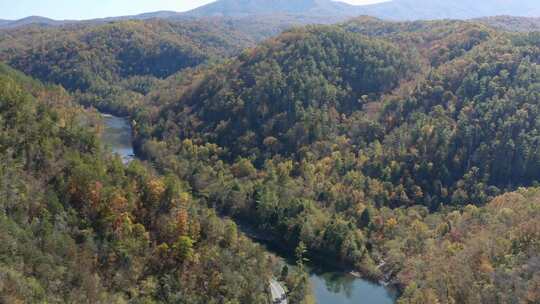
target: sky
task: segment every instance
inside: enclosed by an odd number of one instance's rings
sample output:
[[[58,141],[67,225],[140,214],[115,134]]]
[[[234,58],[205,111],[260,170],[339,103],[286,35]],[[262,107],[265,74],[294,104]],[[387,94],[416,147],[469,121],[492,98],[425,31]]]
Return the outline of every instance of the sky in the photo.
[[[214,0],[0,0],[0,19],[14,20],[34,15],[42,16],[54,19],[87,19],[140,14],[141,13],[165,10],[177,11],[179,12],[189,10],[199,6],[213,2]],[[367,4],[371,3],[382,2],[381,0],[340,0],[343,2],[354,4]]]

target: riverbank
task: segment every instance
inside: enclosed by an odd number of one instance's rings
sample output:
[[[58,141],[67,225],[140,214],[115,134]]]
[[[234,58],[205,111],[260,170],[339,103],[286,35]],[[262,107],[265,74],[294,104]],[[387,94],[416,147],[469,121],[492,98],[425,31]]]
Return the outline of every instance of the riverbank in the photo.
[[[349,285],[354,285],[354,280],[362,283],[357,285],[357,289],[381,295],[380,291],[383,290],[391,301],[385,301],[388,299],[372,299],[372,303],[376,304],[381,303],[395,303],[400,293],[399,286],[395,285],[391,280],[391,275],[383,273],[377,276],[367,272],[362,272],[347,265],[336,261],[329,257],[319,254],[308,253],[308,260],[306,267],[309,272],[311,284],[317,286],[313,292],[320,291],[316,299],[328,298],[328,301],[316,301],[320,304],[347,303],[357,303],[355,302],[348,302],[344,299],[339,300],[342,302],[336,302],[336,297],[339,298],[339,294],[335,297],[329,296],[336,290],[331,290],[328,286],[334,287],[338,286],[337,281],[341,282],[341,285],[344,292],[356,290]],[[263,246],[270,252],[281,258],[284,263],[289,267],[295,267],[295,258],[292,254],[290,248],[281,242],[275,237],[267,233],[262,233],[245,221],[237,219],[235,221],[242,232],[256,242]],[[329,293],[321,292],[321,288],[326,289]],[[362,294],[363,297],[370,295]]]

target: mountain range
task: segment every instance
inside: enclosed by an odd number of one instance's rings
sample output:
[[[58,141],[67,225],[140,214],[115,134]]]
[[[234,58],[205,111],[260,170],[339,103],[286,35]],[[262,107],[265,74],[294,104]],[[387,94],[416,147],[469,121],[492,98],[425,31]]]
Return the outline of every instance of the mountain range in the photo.
[[[57,20],[36,16],[32,16],[17,20],[0,20],[0,28],[13,28],[32,24],[42,26],[54,26],[77,23],[102,23],[121,20],[136,19],[134,20],[161,19],[175,20],[208,17],[229,17],[264,16],[285,15],[297,18],[301,16],[305,18],[319,18],[323,17],[332,18],[330,22],[341,21],[354,16],[367,15],[389,20],[455,19],[466,19],[505,15],[527,17],[540,17],[540,6],[537,0],[479,0],[475,1],[463,0],[446,1],[442,0],[395,0],[369,5],[353,5],[342,2],[330,0],[219,0],[186,12],[163,11],[151,12],[137,15],[102,18],[82,21],[68,20]]]
[[[330,16],[352,16],[356,15],[362,10],[362,6],[356,6],[340,2],[329,0],[275,0],[271,1],[265,0],[221,0],[200,7],[185,13],[186,15],[195,16],[225,16],[234,17],[251,15],[286,14],[301,15]]]
[[[348,16],[369,15],[385,19],[402,20],[431,19],[465,19],[498,15],[529,16],[527,17],[540,16],[540,6],[536,0],[480,0],[476,1],[462,0],[447,1],[443,0],[395,0],[369,5],[352,5],[338,1],[326,0],[277,0],[273,1],[263,0],[220,0],[184,13],[193,16],[235,16],[278,13],[331,16]]]
[[[361,13],[385,19],[410,20],[425,19],[466,19],[490,16],[505,15],[528,17],[540,17],[540,3],[536,0],[477,0],[473,1],[467,0],[395,0],[387,2],[358,8]]]

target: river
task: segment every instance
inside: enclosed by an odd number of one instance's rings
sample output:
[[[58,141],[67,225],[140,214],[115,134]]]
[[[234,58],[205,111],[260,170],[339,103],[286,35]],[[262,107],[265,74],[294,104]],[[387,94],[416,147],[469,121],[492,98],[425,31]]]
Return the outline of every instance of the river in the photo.
[[[105,127],[102,136],[102,141],[108,146],[112,149],[112,152],[118,154],[122,159],[124,163],[127,163],[134,158],[134,152],[132,142],[132,136],[131,127],[127,120],[123,118],[114,116],[107,114],[102,114],[102,119],[103,117]]]
[[[391,304],[395,303],[396,295],[392,290],[382,285],[363,279],[354,276],[349,273],[326,269],[321,269],[310,267],[309,270],[310,280],[315,298],[318,304]],[[105,127],[102,137],[103,142],[112,149],[113,152],[121,156],[125,163],[129,162],[134,156],[134,152],[132,144],[132,138],[131,127],[127,120],[123,118],[104,114],[103,116]],[[271,246],[267,246],[268,250],[272,251],[273,254],[278,254],[276,250],[272,250]],[[282,261],[287,261],[284,257]]]
[[[310,279],[314,295],[318,304],[391,304],[395,303],[396,293],[382,285],[359,278],[347,273],[324,270],[316,270],[310,269]]]

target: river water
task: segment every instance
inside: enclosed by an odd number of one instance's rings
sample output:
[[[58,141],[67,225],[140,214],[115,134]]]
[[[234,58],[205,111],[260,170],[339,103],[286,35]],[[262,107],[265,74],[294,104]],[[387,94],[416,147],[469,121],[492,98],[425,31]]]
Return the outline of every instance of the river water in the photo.
[[[396,300],[396,296],[395,292],[385,286],[362,279],[345,272],[335,271],[325,269],[309,268],[310,281],[315,298],[318,304],[393,304]],[[131,127],[126,119],[106,114],[103,114],[105,128],[102,137],[103,142],[112,149],[112,151],[122,157],[125,164],[134,158],[134,152],[132,144],[132,136]],[[275,250],[271,253],[277,254]],[[282,259],[285,263],[287,259]]]
[[[118,154],[122,159],[124,163],[127,163],[134,158],[134,152],[132,142],[132,136],[131,127],[127,120],[123,118],[114,116],[107,114],[102,114],[102,119],[103,117],[105,127],[102,136],[102,141],[108,146],[112,149],[112,152]]]
[[[382,285],[365,280],[351,275],[347,273],[342,272],[314,270],[310,270],[310,279],[314,295],[318,304],[391,304],[395,303],[396,296],[395,292]]]

